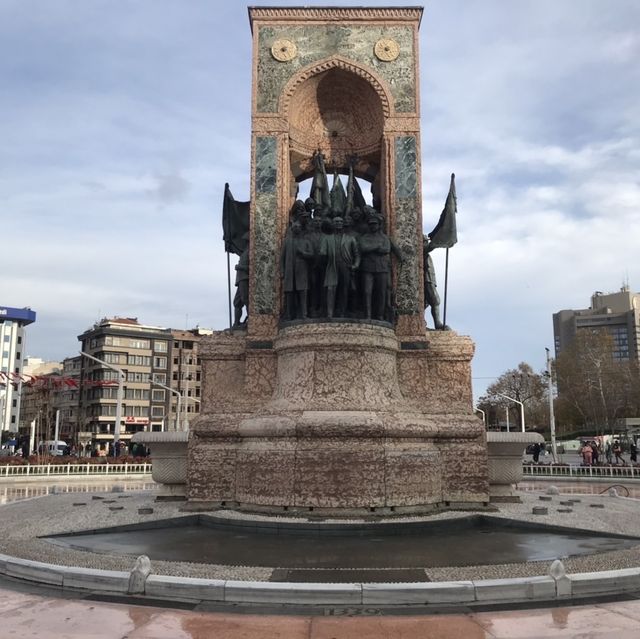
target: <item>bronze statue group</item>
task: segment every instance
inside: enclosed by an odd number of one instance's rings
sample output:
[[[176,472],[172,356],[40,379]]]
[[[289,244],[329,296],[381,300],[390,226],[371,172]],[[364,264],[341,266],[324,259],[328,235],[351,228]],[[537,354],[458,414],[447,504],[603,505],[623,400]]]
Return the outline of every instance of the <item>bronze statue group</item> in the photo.
[[[311,196],[304,201],[297,200],[292,207],[289,226],[283,244],[280,270],[285,298],[284,320],[303,320],[309,318],[352,318],[392,322],[394,313],[393,292],[391,280],[391,254],[402,262],[401,252],[384,231],[384,219],[372,206],[354,207],[349,211],[319,207]]]
[[[395,323],[396,308],[392,277],[392,255],[401,266],[404,258],[399,248],[386,233],[386,221],[379,209],[366,204],[354,175],[355,158],[351,159],[346,193],[336,171],[333,186],[329,191],[323,155],[318,151],[313,157],[315,171],[309,197],[305,200],[296,199],[291,209],[280,256],[280,274],[284,296],[282,319],[286,321],[349,319]],[[243,309],[248,307],[249,289],[249,235],[247,231],[236,244],[242,248],[236,270],[236,293],[233,303],[235,314],[233,328],[243,327],[247,320],[241,321]],[[424,294],[425,308],[430,307],[435,329],[444,328],[439,315],[440,300],[436,287],[434,268],[430,253],[434,246],[428,236],[423,236]],[[235,215],[229,215],[225,232],[230,237],[234,234],[227,227],[248,228],[248,203],[236,203],[225,185],[225,204]],[[245,206],[246,222],[235,224],[240,206]]]

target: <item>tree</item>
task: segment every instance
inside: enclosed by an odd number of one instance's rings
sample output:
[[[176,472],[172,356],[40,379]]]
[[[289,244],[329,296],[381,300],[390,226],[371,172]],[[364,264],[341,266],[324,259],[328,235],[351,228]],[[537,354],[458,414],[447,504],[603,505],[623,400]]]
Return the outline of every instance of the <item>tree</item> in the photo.
[[[515,417],[512,423],[522,426],[520,409],[518,404],[505,398],[507,396],[523,404],[525,416],[525,423],[545,427],[548,423],[548,415],[546,394],[547,390],[546,380],[543,374],[535,373],[532,367],[527,363],[521,362],[516,369],[511,369],[502,374],[496,381],[487,388],[486,395],[479,399],[478,406],[486,412],[488,424],[499,422],[499,409],[509,411],[509,418]]]
[[[633,415],[638,409],[638,366],[628,360],[616,360],[613,355],[613,339],[606,330],[579,330],[568,348],[559,355],[555,363],[558,388],[558,410],[559,418],[588,430],[595,434],[614,433],[616,420],[621,417]]]

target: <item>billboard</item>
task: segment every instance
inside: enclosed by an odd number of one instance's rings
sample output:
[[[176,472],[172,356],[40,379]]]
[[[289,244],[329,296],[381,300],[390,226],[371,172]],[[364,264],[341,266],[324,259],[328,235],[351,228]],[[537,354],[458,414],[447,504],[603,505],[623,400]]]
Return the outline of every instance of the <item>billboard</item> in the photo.
[[[29,308],[16,308],[0,306],[0,321],[4,320],[17,321],[26,325],[35,322],[36,318],[36,313]]]

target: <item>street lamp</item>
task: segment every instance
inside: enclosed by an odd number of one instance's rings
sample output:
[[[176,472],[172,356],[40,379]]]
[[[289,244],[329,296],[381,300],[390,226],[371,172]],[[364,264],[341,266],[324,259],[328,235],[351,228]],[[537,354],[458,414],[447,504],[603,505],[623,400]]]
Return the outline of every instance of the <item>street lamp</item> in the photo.
[[[475,412],[477,412],[481,413],[483,422],[483,424],[485,427],[486,429],[486,415],[485,411],[477,407],[475,408]]]
[[[80,351],[80,354],[118,373],[118,384],[116,410],[114,429],[113,448],[113,454],[115,458],[117,455],[117,444],[120,438],[120,432],[122,417],[123,388],[123,384],[126,377],[124,371],[121,369],[105,362],[87,353]]]
[[[549,410],[550,418],[550,430],[553,461],[557,463],[557,449],[556,438],[555,421],[553,397],[553,387],[550,352],[549,348],[545,348],[546,354],[547,372],[546,372],[548,384]]]
[[[177,409],[174,427],[175,432],[179,430],[179,421],[181,410],[182,399],[182,395],[176,390],[166,385],[151,379],[151,384],[158,386],[173,393],[177,396]]]
[[[521,417],[521,428],[522,432],[525,432],[525,424],[524,407],[522,402],[518,400],[508,396],[502,393],[497,393],[497,395],[499,395],[503,397],[520,405]]]

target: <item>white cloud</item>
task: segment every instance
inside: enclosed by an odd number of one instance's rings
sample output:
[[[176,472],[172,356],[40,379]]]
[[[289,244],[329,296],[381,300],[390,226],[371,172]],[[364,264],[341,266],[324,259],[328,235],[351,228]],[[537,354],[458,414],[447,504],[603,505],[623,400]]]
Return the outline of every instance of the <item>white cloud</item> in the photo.
[[[249,196],[251,43],[245,5],[195,0],[189,3],[143,0],[127,4],[10,1],[0,7],[0,76],[4,94],[0,106],[0,192],[5,270],[0,281],[0,304],[34,307],[39,316],[30,333],[30,352],[52,360],[76,350],[75,336],[102,315],[138,316],[143,323],[182,327],[188,323],[223,328],[227,322],[226,262],[221,244],[220,211],[225,181],[240,201]],[[551,314],[562,308],[587,306],[593,290],[615,290],[628,275],[632,287],[640,288],[635,232],[640,217],[640,64],[640,39],[632,26],[640,23],[640,4],[633,0],[598,1],[542,0],[498,1],[434,0],[427,5],[421,27],[423,215],[426,231],[434,226],[444,203],[451,171],[457,174],[460,242],[450,252],[448,323],[477,340],[474,377],[493,377],[524,360],[541,369],[545,346],[552,346]],[[444,282],[444,250],[434,255],[442,295]],[[370,6],[406,5],[402,0],[374,0]],[[477,379],[477,393],[491,380]]]

